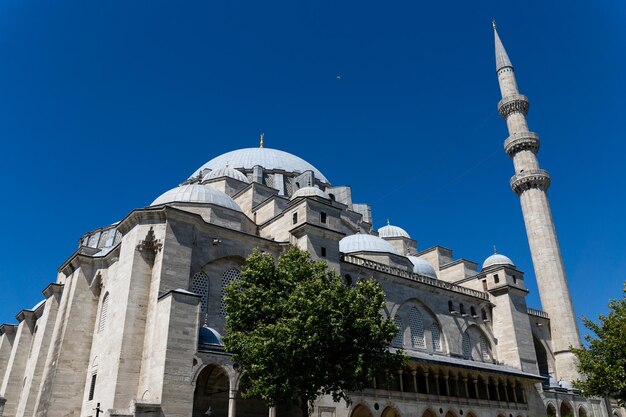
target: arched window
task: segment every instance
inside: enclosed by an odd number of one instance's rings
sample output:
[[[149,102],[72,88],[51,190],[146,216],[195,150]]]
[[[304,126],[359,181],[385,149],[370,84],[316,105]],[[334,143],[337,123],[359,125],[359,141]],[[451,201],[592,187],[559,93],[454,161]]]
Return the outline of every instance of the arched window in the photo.
[[[346,274],[345,277],[345,282],[346,286],[352,286],[353,282],[353,280],[350,274]]]
[[[463,316],[467,315],[466,314],[465,308],[464,304],[461,303],[459,306],[460,314]]]
[[[221,293],[220,315],[224,316],[227,314],[226,309],[226,305],[224,297],[225,295],[225,290],[228,285],[237,280],[241,278],[239,270],[232,268],[228,270],[223,274]]]
[[[476,310],[474,306],[470,306],[470,313],[473,318],[477,318],[478,317],[476,313]]]
[[[437,323],[433,323],[431,326],[432,345],[434,351],[441,351],[442,349],[441,336],[441,332],[439,327]]]
[[[392,341],[392,346],[395,347],[400,348],[402,347],[404,343],[403,338],[403,325],[402,320],[400,317],[396,316],[394,319],[394,323],[398,328],[399,329],[396,335]]]
[[[462,337],[462,349],[463,357],[466,359],[471,359],[471,344],[469,334],[465,332]]]
[[[192,284],[191,291],[201,296],[201,312],[206,313],[208,309],[209,280],[209,278],[206,273],[201,271],[194,274],[192,280]]]
[[[411,338],[412,346],[418,348],[425,348],[424,327],[422,314],[417,310],[414,306],[410,311],[409,318],[411,334]]]
[[[454,306],[452,301],[448,301],[448,309],[450,313],[455,313],[456,311],[454,310]]]
[[[109,293],[106,293],[103,300],[101,308],[100,319],[99,321],[98,332],[102,332],[105,328],[107,319],[109,304]]]
[[[489,343],[484,335],[481,335],[479,341],[480,341],[480,345],[481,357],[484,362],[487,362],[491,360],[491,351]]]
[[[483,308],[482,310],[481,308],[481,312],[482,320],[484,321],[488,321],[488,318],[486,310]]]

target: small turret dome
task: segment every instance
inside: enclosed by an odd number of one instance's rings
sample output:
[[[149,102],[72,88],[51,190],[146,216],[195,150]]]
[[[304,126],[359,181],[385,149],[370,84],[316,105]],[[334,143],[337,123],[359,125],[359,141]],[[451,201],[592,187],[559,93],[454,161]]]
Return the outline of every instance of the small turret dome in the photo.
[[[351,253],[364,251],[365,252],[377,252],[390,253],[400,255],[400,254],[396,248],[388,242],[376,236],[365,234],[356,234],[345,237],[339,241],[339,250],[343,253]]]
[[[421,258],[414,256],[407,256],[413,265],[413,272],[421,275],[436,279],[437,278],[435,269],[428,262]]]
[[[511,260],[511,259],[506,256],[502,255],[503,254],[494,253],[494,254],[488,257],[484,262],[482,266],[482,270],[483,269],[496,265],[508,265],[514,267],[515,267],[514,263]]]
[[[401,237],[410,238],[409,234],[403,229],[397,226],[392,225],[388,224],[378,229],[379,237],[384,238]]]
[[[151,203],[150,206],[155,206],[163,204],[179,202],[196,203],[212,204],[238,211],[242,211],[238,204],[233,199],[223,192],[207,186],[196,183],[179,186],[164,193]]]
[[[248,183],[250,182],[246,176],[241,172],[235,169],[230,167],[228,165],[213,170],[204,175],[203,181],[219,178],[225,177],[229,177],[237,180],[243,182]]]
[[[316,196],[321,197],[326,199],[330,199],[330,196],[324,191],[317,187],[310,186],[306,186],[301,188],[294,192],[291,198],[292,199],[299,197],[309,197]]]
[[[198,345],[210,345],[223,346],[223,343],[221,339],[221,335],[214,329],[205,325],[199,329],[199,334]]]

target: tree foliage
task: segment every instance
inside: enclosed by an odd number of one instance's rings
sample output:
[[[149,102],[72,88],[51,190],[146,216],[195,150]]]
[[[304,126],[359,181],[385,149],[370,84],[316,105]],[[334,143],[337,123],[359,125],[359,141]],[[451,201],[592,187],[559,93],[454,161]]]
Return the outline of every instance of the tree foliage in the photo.
[[[292,247],[275,262],[272,255],[255,251],[247,260],[242,272],[242,279],[230,285],[226,290],[225,298],[227,311],[226,335],[224,339],[226,349],[233,354],[233,361],[240,364],[242,371],[242,382],[247,397],[260,397],[270,405],[299,403],[304,415],[309,414],[316,399],[321,395],[330,394],[335,401],[344,400],[349,403],[348,391],[361,391],[376,374],[395,372],[403,366],[404,357],[401,352],[393,353],[387,348],[399,329],[391,320],[381,318],[381,310],[384,305],[384,294],[379,284],[372,279],[358,281],[355,286],[345,286],[335,270],[329,270],[325,262],[312,260],[307,252]]]
[[[600,315],[598,324],[586,318],[583,318],[584,325],[597,336],[587,335],[585,338],[588,347],[572,348],[579,361],[578,370],[583,375],[583,379],[574,381],[574,386],[580,389],[586,395],[591,396],[610,397],[618,401],[621,406],[626,406],[626,282],[621,299],[614,299],[609,302],[609,315]]]

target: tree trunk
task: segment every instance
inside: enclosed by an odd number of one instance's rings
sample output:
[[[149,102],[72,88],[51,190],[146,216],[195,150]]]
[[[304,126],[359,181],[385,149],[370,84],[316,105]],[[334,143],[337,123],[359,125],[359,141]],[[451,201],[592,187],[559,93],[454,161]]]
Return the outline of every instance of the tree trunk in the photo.
[[[304,396],[302,396],[300,400],[300,405],[301,409],[302,417],[309,417],[308,400],[309,399]]]

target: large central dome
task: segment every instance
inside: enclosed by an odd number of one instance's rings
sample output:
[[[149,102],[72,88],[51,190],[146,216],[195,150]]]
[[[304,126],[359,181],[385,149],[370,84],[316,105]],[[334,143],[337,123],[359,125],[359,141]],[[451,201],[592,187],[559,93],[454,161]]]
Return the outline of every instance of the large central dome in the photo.
[[[214,158],[206,163],[193,174],[194,177],[202,170],[207,168],[213,170],[221,168],[227,165],[232,168],[237,169],[251,169],[255,166],[260,166],[267,170],[283,170],[289,172],[304,172],[309,170],[313,172],[316,178],[325,183],[329,183],[325,176],[316,168],[306,161],[296,156],[286,152],[274,149],[266,148],[246,148],[228,152]]]

